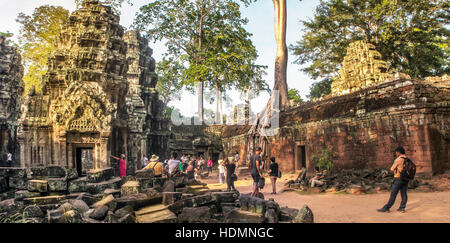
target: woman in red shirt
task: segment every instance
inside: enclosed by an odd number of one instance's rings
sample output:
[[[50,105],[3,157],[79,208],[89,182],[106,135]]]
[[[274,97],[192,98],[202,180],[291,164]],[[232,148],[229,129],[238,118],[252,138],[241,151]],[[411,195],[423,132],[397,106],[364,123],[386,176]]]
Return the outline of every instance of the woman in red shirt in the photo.
[[[124,153],[123,155],[122,153],[121,158],[116,157],[114,156],[110,156],[114,159],[119,160],[119,174],[120,178],[122,178],[126,176],[126,157]]]

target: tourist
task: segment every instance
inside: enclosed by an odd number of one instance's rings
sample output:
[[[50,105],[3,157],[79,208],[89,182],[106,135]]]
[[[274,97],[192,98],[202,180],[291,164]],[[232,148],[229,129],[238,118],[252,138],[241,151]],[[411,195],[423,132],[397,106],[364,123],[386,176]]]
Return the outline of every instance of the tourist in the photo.
[[[234,161],[237,166],[240,158],[239,157],[239,153],[237,150],[236,153],[234,157]]]
[[[196,170],[193,165],[193,163],[194,162],[190,161],[186,170],[186,176],[188,180],[190,180],[195,179],[195,174]]]
[[[276,194],[276,183],[278,176],[278,165],[274,157],[270,158],[271,162],[268,172],[271,179],[272,187],[273,192],[270,194]]]
[[[235,191],[234,180],[236,179],[235,170],[236,166],[234,162],[234,158],[233,157],[229,157],[226,161],[226,166],[225,164],[227,174],[226,175],[227,187],[227,191],[230,192],[231,190]]]
[[[218,162],[219,166],[218,165],[219,173],[219,180],[220,184],[224,184],[225,175],[225,171],[224,162],[223,160],[219,160]]]
[[[146,155],[143,155],[141,160],[142,168],[145,168],[148,164],[148,159]]]
[[[121,178],[126,177],[126,155],[122,153],[120,158],[114,156],[110,156],[114,159],[117,160],[119,160],[119,177]]]
[[[203,172],[203,161],[201,157],[200,158],[197,162],[197,167],[200,172]]]
[[[7,166],[9,167],[13,167],[13,165],[12,154],[8,152],[7,155]]]
[[[392,186],[390,197],[388,203],[380,209],[376,211],[383,212],[389,212],[395,201],[399,191],[401,192],[401,203],[397,211],[404,213],[406,206],[408,198],[407,193],[408,185],[408,181],[402,180],[401,177],[401,173],[403,169],[404,165],[404,158],[407,158],[405,154],[405,150],[402,146],[398,146],[395,151],[396,158],[391,168],[394,173],[394,180]]]
[[[213,162],[211,158],[209,158],[207,162],[207,167],[209,175],[210,174],[212,173]]]
[[[143,169],[146,170],[152,169],[154,172],[154,176],[157,177],[162,177],[163,175],[163,167],[164,169],[163,163],[159,162],[159,157],[156,155],[152,155],[151,160],[150,158],[150,163]]]
[[[309,184],[310,182],[311,187],[315,187],[317,184],[317,186],[321,186],[325,184],[325,175],[327,171],[326,170],[322,171],[317,165],[315,168],[315,175],[314,177],[310,179]]]
[[[178,154],[175,152],[173,152],[171,158],[168,162],[168,173],[169,177],[173,177],[176,173],[180,164],[180,160],[177,160]]]
[[[248,166],[250,172],[253,179],[253,185],[251,197],[257,196],[259,193],[259,189],[258,184],[260,180],[263,176],[261,169],[262,160],[260,155],[262,151],[263,150],[259,147],[258,147],[255,154],[250,157],[250,162]]]

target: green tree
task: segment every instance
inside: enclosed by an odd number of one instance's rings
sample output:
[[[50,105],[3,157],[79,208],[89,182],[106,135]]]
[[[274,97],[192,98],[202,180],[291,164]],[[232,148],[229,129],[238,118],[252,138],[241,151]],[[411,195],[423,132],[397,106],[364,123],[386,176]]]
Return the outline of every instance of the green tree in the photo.
[[[306,96],[310,99],[318,99],[331,93],[331,86],[333,79],[329,78],[327,78],[320,81],[313,83],[311,87],[310,88],[310,93]]]
[[[19,14],[16,20],[21,26],[19,37],[19,44],[26,71],[26,73],[23,79],[25,84],[25,93],[26,95],[33,84],[38,92],[42,89],[41,84],[43,75],[45,75],[47,71],[47,60],[50,54],[55,48],[54,44],[58,37],[64,25],[67,24],[69,16],[69,11],[61,7],[57,7],[48,5],[44,5],[35,9],[32,15],[27,15],[23,13]]]
[[[111,7],[116,14],[120,15],[120,10],[124,2],[130,5],[133,5],[131,0],[101,0],[100,2],[105,5],[111,6]],[[74,0],[76,4],[77,8],[79,8],[85,0]]]
[[[289,100],[290,100],[297,104],[302,103],[303,101],[299,92],[297,89],[289,89],[288,94]]]
[[[169,102],[175,99],[180,100],[181,92],[182,88],[180,82],[182,80],[181,73],[183,66],[171,58],[167,59],[165,57],[162,61],[157,64],[157,68],[156,70],[158,74],[158,80],[156,88],[159,94],[162,99],[164,106],[165,111],[168,106]]]
[[[256,74],[252,75],[253,69],[246,67],[255,60],[256,50],[249,39],[251,35],[242,28],[249,20],[241,17],[239,4],[232,0],[197,0],[193,1],[179,0],[159,0],[141,7],[134,24],[137,29],[146,31],[148,37],[155,41],[165,41],[168,51],[166,55],[170,56],[184,67],[182,71],[182,85],[190,88],[197,87],[198,101],[198,112],[201,123],[203,120],[203,91],[205,86],[215,89],[223,90],[227,87],[231,87],[240,81],[253,80]],[[240,1],[246,4],[249,1]]]
[[[4,43],[8,46],[12,46],[10,45],[16,46],[16,44],[8,38],[10,38],[14,36],[14,34],[8,31],[4,32],[1,32],[0,30],[0,36],[2,36],[6,38],[6,42]]]
[[[311,89],[315,91],[328,85],[330,79],[336,76],[346,53],[346,49],[350,43],[359,40],[364,40],[375,45],[382,55],[383,59],[388,62],[392,69],[408,74],[414,78],[421,78],[432,75],[441,75],[449,72],[449,53],[448,42],[449,32],[448,28],[450,6],[448,1],[442,0],[412,0],[408,1],[394,0],[375,0],[371,1],[353,0],[322,0],[316,10],[313,18],[302,22],[304,26],[304,34],[300,41],[290,47],[293,52],[297,57],[295,63],[307,66],[301,70],[315,79],[324,79]],[[315,92],[312,97],[321,93],[326,95],[326,92]]]

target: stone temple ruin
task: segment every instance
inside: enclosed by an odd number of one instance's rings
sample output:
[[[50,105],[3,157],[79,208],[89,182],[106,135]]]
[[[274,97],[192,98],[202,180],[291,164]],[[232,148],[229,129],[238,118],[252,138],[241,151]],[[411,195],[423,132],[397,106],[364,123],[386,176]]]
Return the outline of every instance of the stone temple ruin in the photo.
[[[22,167],[32,167],[56,165],[77,169],[79,176],[92,169],[118,168],[116,161],[111,161],[110,156],[124,154],[128,156],[127,170],[132,174],[140,165],[138,156],[149,151],[164,157],[163,150],[155,151],[153,143],[163,143],[165,124],[162,120],[158,104],[158,95],[155,89],[157,78],[155,71],[155,61],[152,57],[152,51],[148,46],[148,41],[134,31],[124,33],[124,28],[119,25],[119,17],[114,15],[110,7],[99,5],[97,1],[85,1],[82,8],[73,13],[68,24],[63,30],[56,44],[56,49],[49,58],[48,72],[44,78],[43,94],[30,93],[23,104],[18,137],[20,146],[20,163]],[[82,163],[82,154],[92,153],[90,163]]]
[[[81,8],[73,13],[56,44],[56,49],[50,56],[41,94],[33,90],[22,100],[23,87],[21,58],[16,49],[5,45],[5,39],[0,36],[0,130],[1,160],[5,161],[6,152],[13,153],[14,167],[0,167],[0,215],[27,212],[29,222],[87,222],[130,223],[135,222],[242,223],[313,222],[313,214],[307,206],[300,210],[281,207],[271,199],[265,200],[263,195],[252,199],[247,194],[212,190],[205,184],[182,177],[171,178],[155,177],[153,170],[141,170],[140,156],[155,154],[163,161],[173,151],[218,159],[234,155],[237,150],[241,154],[239,164],[244,164],[260,140],[259,135],[249,133],[251,126],[174,126],[164,117],[155,87],[157,82],[152,49],[148,47],[148,41],[135,31],[125,32],[110,7],[101,5],[98,0],[85,0]],[[339,76],[332,84],[332,96],[290,107],[281,112],[279,134],[269,138],[264,153],[267,157],[275,156],[283,172],[305,169],[311,172],[314,164],[311,157],[326,149],[331,149],[334,163],[339,168],[372,169],[383,172],[378,181],[386,183],[388,176],[381,168],[389,168],[393,159],[393,149],[399,145],[404,146],[410,158],[417,164],[419,173],[432,174],[450,169],[450,149],[450,78],[446,76],[414,80],[404,75],[393,75],[379,54],[372,45],[360,41],[350,45]],[[110,158],[121,154],[127,155],[127,177],[118,178],[118,162]],[[365,178],[369,184],[370,173],[361,170],[356,179]],[[245,177],[245,169],[237,168],[238,177]],[[291,181],[289,187],[300,187],[300,183]]]
[[[19,148],[16,143],[17,137],[18,119],[20,115],[20,103],[24,88],[24,84],[22,80],[24,70],[21,61],[21,57],[16,48],[11,46],[6,46],[6,38],[0,36],[0,161],[0,165],[6,161],[8,153],[17,154],[19,150]]]
[[[404,147],[409,157],[416,163],[418,172],[428,175],[446,171],[450,168],[450,79],[448,75],[441,77],[429,77],[422,80],[414,80],[403,74],[388,74],[386,63],[380,60],[380,54],[369,44],[357,42],[350,45],[339,76],[332,84],[332,96],[316,101],[310,101],[288,109],[280,114],[280,126],[278,135],[270,137],[265,153],[268,157],[275,156],[283,171],[299,170],[305,168],[311,173],[315,165],[311,160],[313,155],[319,155],[325,149],[331,149],[334,163],[338,168],[352,168],[361,169],[378,167],[390,168],[394,158],[393,150],[400,145]],[[222,143],[225,155],[229,156],[240,150],[241,158],[248,158],[247,148],[254,147],[260,137],[247,134],[251,126],[233,126],[223,128]]]

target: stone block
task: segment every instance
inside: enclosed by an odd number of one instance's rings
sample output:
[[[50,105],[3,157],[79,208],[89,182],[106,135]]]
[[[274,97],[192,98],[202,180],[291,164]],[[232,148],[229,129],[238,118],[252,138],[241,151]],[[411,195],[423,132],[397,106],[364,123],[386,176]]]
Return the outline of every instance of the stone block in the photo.
[[[198,207],[184,208],[181,213],[178,217],[178,223],[208,223],[211,221],[212,213],[210,208],[206,206],[202,206],[204,207]]]
[[[167,180],[163,186],[162,191],[163,192],[174,192],[175,190],[175,184],[173,180]]]
[[[28,198],[39,197],[40,195],[40,193],[38,192],[31,192],[26,190],[22,190],[20,191],[16,191],[15,194],[15,199],[19,201],[23,200],[24,198]]]
[[[101,200],[93,204],[92,206],[95,208],[102,206],[106,206],[110,209],[109,210],[113,211],[117,208],[117,204],[116,200],[112,195],[108,195]]]
[[[27,183],[26,179],[18,177],[10,177],[9,180],[9,187],[14,189],[21,190],[26,190],[27,188],[28,183]]]
[[[87,192],[88,192],[92,194],[98,194],[104,192],[104,190],[109,188],[112,189],[119,189],[121,185],[121,179],[119,178],[114,178],[110,180],[97,183],[87,183],[86,188],[87,186]]]
[[[124,207],[128,205],[132,207],[133,207],[134,210],[138,210],[141,208],[157,204],[161,204],[162,202],[162,196],[159,196],[149,197],[145,194],[136,194],[130,196],[118,198],[116,200],[118,209]]]
[[[140,184],[140,188],[141,190],[149,188],[152,188],[153,186],[153,178],[136,178],[136,179],[139,183]]]
[[[25,213],[27,218],[37,218],[45,216],[42,210],[42,209],[35,205],[29,205],[31,206],[27,206],[24,210],[24,214]]]
[[[214,201],[211,195],[200,195],[202,196],[197,196],[190,198],[178,201],[173,204],[169,206],[169,210],[177,214],[181,213],[182,209],[186,207],[199,207],[214,202]]]
[[[177,216],[165,206],[161,204],[151,206],[140,209],[142,210],[136,211],[136,222],[139,223],[176,223],[177,221]]]
[[[87,179],[86,177],[82,177],[68,182],[68,189],[69,193],[87,192]]]
[[[225,215],[225,219],[224,222],[227,223],[264,223],[265,219],[261,214],[251,212],[238,209],[234,209],[229,212]]]
[[[116,198],[120,197],[121,191],[120,189],[113,189],[107,188],[109,189],[105,189],[103,193],[105,195],[112,195]]]
[[[102,220],[106,217],[107,213],[109,210],[108,206],[104,205],[100,205],[102,206],[95,207],[93,211],[89,214],[89,218],[91,218],[97,220]]]
[[[214,200],[219,203],[234,202],[239,198],[239,192],[235,191],[236,192],[212,192],[211,195],[213,199]]]
[[[138,181],[129,181],[127,182],[121,186],[121,197],[140,193],[140,185]]]
[[[44,180],[29,180],[28,183],[27,187],[28,191],[33,192],[48,192],[48,181]]]
[[[158,177],[154,177],[156,178],[153,178],[153,187],[156,188],[161,188],[161,191],[163,187],[165,183],[165,182],[169,180],[169,178]]]
[[[66,192],[68,188],[68,184],[65,178],[50,178],[46,181],[48,181],[48,188],[50,192]]]
[[[113,168],[103,168],[105,169],[101,169],[89,170],[87,173],[87,179],[88,183],[97,183],[110,180],[110,178],[112,178],[114,174]]]
[[[62,202],[66,201],[66,196],[60,195],[62,196],[48,196],[40,197],[28,198],[24,198],[23,201],[25,205],[31,205],[35,204],[37,205],[56,204],[62,204]]]
[[[182,193],[180,192],[163,192],[162,195],[162,203],[165,205],[169,205],[174,203],[182,198]]]
[[[295,217],[293,222],[296,223],[314,223],[314,218],[313,213],[310,208],[306,205],[304,205],[304,206],[298,213],[296,217]]]

